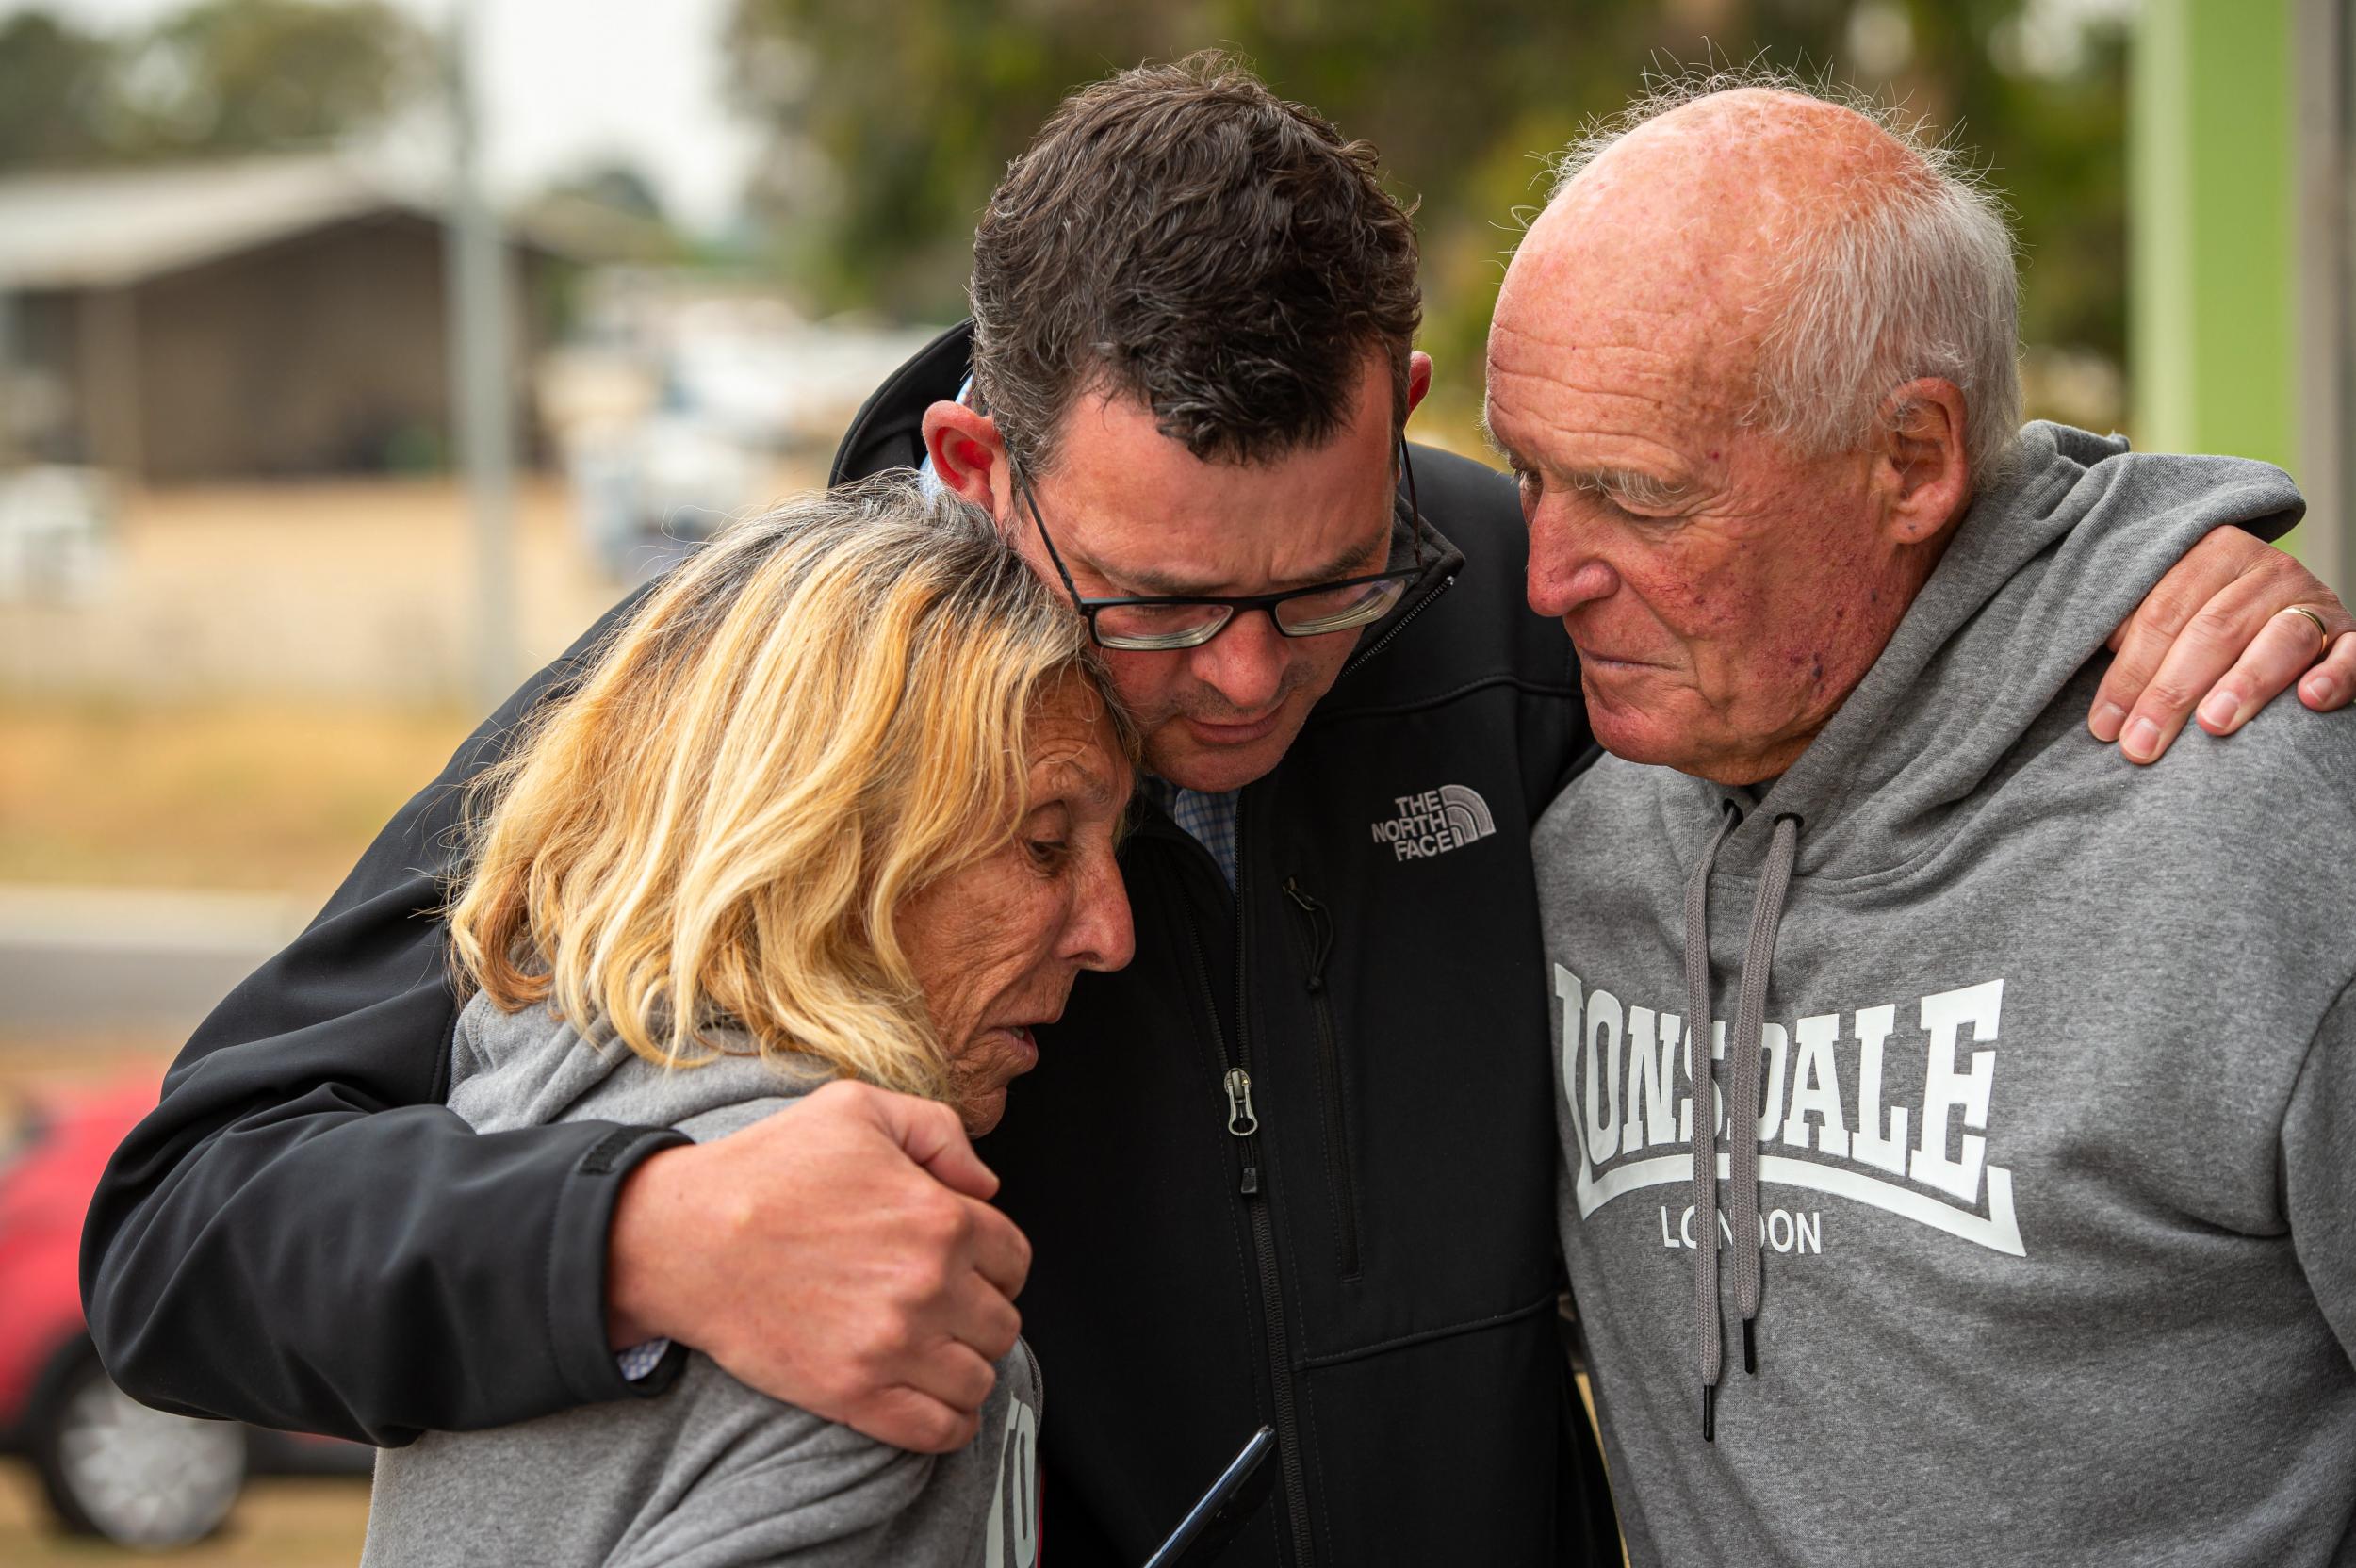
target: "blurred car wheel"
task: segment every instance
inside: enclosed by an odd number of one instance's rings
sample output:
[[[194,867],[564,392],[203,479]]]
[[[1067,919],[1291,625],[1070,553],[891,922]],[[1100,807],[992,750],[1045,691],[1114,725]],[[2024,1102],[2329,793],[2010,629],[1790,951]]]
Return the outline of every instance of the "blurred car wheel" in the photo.
[[[130,1546],[159,1547],[189,1544],[219,1529],[239,1493],[247,1469],[246,1432],[238,1424],[185,1417],[142,1406],[117,1388],[86,1341],[70,1349],[33,1421],[30,1448],[51,1503],[69,1529]]]

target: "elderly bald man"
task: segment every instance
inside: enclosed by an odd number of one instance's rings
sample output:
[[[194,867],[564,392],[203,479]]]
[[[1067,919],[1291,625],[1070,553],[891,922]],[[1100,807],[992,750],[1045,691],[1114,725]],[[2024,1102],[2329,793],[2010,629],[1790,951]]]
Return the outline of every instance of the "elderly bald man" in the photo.
[[[1693,84],[1579,149],[1508,272],[1490,341],[1488,421],[1517,473],[1530,534],[1529,597],[1577,643],[1594,730],[1610,752],[1549,809],[1535,839],[1559,1024],[1562,1233],[1630,1557],[1639,1563],[2356,1562],[2356,727],[2339,719],[2259,723],[2231,743],[2193,733],[2147,771],[2079,733],[2104,678],[2109,630],[2189,542],[2218,524],[2279,522],[2301,504],[2284,475],[2255,463],[2129,455],[2120,440],[2017,419],[2014,252],[1996,201],[1904,130],[1792,90]],[[2310,658],[2348,624],[2335,605],[2284,612],[2266,635]]]

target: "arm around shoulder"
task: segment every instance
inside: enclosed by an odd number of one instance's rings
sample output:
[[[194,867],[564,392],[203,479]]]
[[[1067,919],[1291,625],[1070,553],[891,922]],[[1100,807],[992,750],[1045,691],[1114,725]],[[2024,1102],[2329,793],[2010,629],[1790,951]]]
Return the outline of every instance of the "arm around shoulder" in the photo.
[[[450,865],[464,784],[495,759],[528,709],[568,676],[604,623],[526,685],[388,825],[311,927],[229,996],[197,1032],[165,1080],[160,1105],[125,1138],[97,1187],[84,1234],[81,1281],[90,1331],[111,1375],[138,1398],[167,1408],[395,1444],[422,1429],[484,1427],[630,1391],[606,1352],[602,1298],[606,1224],[622,1177],[676,1135],[578,1123],[480,1137],[440,1104],[455,1004],[444,967],[440,874]]]

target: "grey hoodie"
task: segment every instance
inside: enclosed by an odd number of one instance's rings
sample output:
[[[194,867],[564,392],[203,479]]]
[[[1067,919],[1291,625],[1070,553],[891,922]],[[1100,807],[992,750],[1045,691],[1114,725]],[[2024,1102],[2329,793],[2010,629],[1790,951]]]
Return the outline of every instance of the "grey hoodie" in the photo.
[[[528,1564],[695,1568],[772,1562],[842,1568],[870,1564],[1029,1568],[1039,1545],[1037,1445],[1042,1396],[1036,1364],[1022,1344],[1000,1364],[974,1444],[939,1459],[898,1450],[755,1392],[695,1353],[676,1384],[659,1396],[582,1407],[508,1427],[468,1433],[434,1433],[379,1455],[363,1568]],[[679,1128],[699,1142],[725,1135],[783,1108],[826,1078],[818,1068],[797,1074],[747,1054],[667,1072],[611,1040],[593,1044],[540,1009],[504,1015],[478,995],[462,1013],[455,1034],[450,1106],[482,1133],[581,1119]]]
[[[2023,432],[2021,471],[1978,501],[1877,662],[1805,754],[1763,796],[1606,758],[1550,808],[1535,838],[1558,1028],[1562,1239],[1594,1373],[1613,1488],[1635,1564],[2356,1564],[2356,723],[2278,709],[2223,743],[2188,728],[2161,764],[2140,772],[2084,732],[2107,633],[2207,528],[2298,511],[2287,478],[2254,463],[2124,455],[2124,444],[2043,424]],[[1705,1122],[1717,1180],[1696,1191],[1684,1018],[1707,1016],[1719,1094],[1761,1112],[1732,1139]],[[1705,1382],[1720,1384],[1713,1442],[1703,1436]],[[1756,1315],[1756,1375],[1743,1371],[1744,1318]]]

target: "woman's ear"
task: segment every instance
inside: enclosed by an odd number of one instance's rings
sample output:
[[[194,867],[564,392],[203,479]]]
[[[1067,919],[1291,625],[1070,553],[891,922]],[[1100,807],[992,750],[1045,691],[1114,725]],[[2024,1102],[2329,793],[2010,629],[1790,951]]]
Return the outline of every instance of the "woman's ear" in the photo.
[[[997,516],[1005,515],[1012,496],[1006,448],[990,416],[954,401],[942,400],[931,404],[923,418],[922,434],[937,479],[947,489]]]
[[[1924,378],[1897,388],[1884,403],[1873,481],[1885,497],[1885,528],[1899,544],[1922,544],[1938,537],[1962,514],[1971,497],[1971,479],[1965,447],[1965,407],[1960,390],[1945,379]]]

